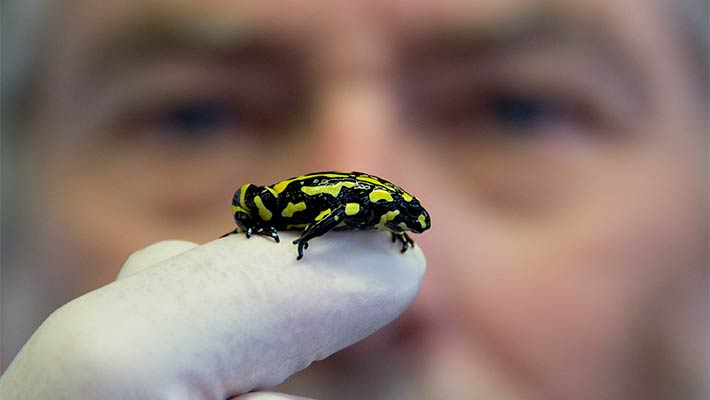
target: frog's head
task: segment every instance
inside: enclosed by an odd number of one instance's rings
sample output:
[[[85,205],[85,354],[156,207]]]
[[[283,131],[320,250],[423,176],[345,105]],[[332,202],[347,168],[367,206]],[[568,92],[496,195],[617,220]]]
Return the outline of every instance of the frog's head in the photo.
[[[252,219],[252,209],[248,204],[254,204],[252,200],[258,187],[252,184],[244,184],[235,191],[232,203],[232,209],[235,221],[238,226],[243,229],[246,229],[244,222]]]
[[[256,221],[261,220],[267,222],[273,217],[272,211],[276,209],[276,194],[272,188],[250,184],[243,184],[235,193],[233,198],[232,207],[235,221],[240,227],[244,228],[244,221]]]
[[[413,198],[409,201],[404,201],[401,203],[402,213],[402,219],[407,229],[416,233],[421,233],[430,228],[431,226],[431,220],[428,212],[423,207],[418,199]]]

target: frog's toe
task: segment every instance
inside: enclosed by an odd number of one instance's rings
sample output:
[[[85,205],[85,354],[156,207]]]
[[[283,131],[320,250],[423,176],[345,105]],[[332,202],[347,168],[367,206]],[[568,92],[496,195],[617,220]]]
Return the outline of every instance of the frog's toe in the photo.
[[[272,227],[271,230],[270,236],[274,239],[277,244],[278,242],[279,244],[280,240],[279,236],[275,228]]]

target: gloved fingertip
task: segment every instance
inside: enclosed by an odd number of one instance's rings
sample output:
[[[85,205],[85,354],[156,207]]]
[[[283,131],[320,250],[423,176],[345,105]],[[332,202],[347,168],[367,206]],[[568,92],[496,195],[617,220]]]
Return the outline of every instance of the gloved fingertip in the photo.
[[[117,276],[116,281],[155,265],[159,263],[198,246],[198,244],[192,242],[179,240],[168,240],[155,243],[133,253],[126,261]]]
[[[253,392],[255,393],[250,393],[233,398],[230,400],[310,400],[307,398],[288,395],[272,392]]]

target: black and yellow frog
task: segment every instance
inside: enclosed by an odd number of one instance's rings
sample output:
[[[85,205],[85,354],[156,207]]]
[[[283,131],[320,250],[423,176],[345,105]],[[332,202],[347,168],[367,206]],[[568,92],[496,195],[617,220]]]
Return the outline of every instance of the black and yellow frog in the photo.
[[[269,236],[279,242],[278,230],[303,230],[301,236],[292,243],[298,245],[298,259],[303,258],[303,250],[308,248],[308,241],[332,230],[379,230],[391,232],[393,241],[401,241],[401,251],[405,252],[414,243],[406,231],[421,233],[431,227],[430,217],[419,200],[388,180],[360,172],[317,172],[288,179],[266,186],[244,184],[236,190],[232,204],[234,219],[237,225],[235,230],[224,235],[245,232],[247,237],[256,234]]]

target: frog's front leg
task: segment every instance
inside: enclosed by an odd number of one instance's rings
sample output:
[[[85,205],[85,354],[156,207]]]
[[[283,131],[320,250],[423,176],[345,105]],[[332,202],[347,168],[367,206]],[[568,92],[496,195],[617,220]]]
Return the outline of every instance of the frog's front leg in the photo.
[[[271,237],[278,243],[280,240],[276,229],[262,222],[254,220],[248,213],[242,211],[235,213],[234,217],[237,227],[235,230],[224,235],[222,237],[235,233],[245,232],[247,238],[250,238],[253,234],[257,234]]]
[[[414,241],[403,231],[395,232],[393,231],[391,232],[392,236],[392,242],[398,240],[402,243],[401,252],[403,253],[410,247],[414,248]]]
[[[308,248],[308,242],[309,240],[322,235],[334,229],[345,217],[344,207],[340,206],[316,222],[311,224],[306,227],[299,238],[293,241],[293,244],[298,244],[298,253],[297,260],[303,259],[303,250]]]
[[[257,227],[253,229],[253,232],[257,234],[265,236],[269,236],[274,239],[276,243],[280,243],[280,239],[276,229],[271,226],[257,226]]]

